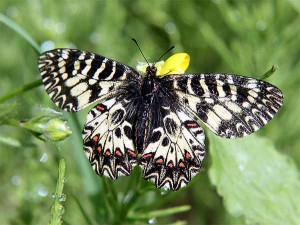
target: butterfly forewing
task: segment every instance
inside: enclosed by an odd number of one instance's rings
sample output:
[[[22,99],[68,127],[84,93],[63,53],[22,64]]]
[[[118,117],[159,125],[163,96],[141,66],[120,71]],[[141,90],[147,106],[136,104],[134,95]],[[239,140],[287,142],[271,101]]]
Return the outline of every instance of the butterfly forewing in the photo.
[[[104,99],[119,94],[120,90],[127,86],[129,82],[139,82],[140,77],[138,73],[132,68],[102,56],[89,52],[72,49],[56,49],[43,53],[39,58],[39,68],[43,81],[43,83],[48,94],[57,106],[67,111],[77,111],[98,100]]]
[[[234,75],[222,74],[184,74],[180,75],[172,75],[164,77],[162,81],[162,85],[168,87],[169,90],[174,92],[182,107],[185,107],[190,113],[198,118],[212,130],[217,135],[228,138],[235,138],[249,135],[268,123],[272,119],[283,103],[283,94],[278,88],[266,82],[257,79]]]

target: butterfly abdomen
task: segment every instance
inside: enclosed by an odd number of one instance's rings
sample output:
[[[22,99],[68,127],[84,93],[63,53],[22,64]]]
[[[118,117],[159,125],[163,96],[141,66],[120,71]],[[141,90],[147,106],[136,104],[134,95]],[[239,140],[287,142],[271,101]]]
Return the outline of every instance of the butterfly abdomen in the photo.
[[[161,93],[160,84],[156,76],[156,69],[152,71],[150,67],[142,82],[141,89],[141,102],[140,107],[136,110],[138,111],[135,126],[136,127],[135,131],[135,145],[137,149],[138,153],[143,153],[142,152],[149,143],[150,139],[149,134],[151,134],[153,130],[153,121],[155,121],[155,112],[159,109],[154,105],[160,97]]]

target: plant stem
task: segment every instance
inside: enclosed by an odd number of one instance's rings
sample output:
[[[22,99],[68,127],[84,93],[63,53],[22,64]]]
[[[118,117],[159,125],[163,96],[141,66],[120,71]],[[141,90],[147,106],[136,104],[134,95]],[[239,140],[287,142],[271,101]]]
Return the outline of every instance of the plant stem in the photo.
[[[38,79],[30,83],[24,85],[7,93],[2,96],[0,96],[0,103],[5,101],[16,96],[17,95],[23,93],[32,89],[41,85],[42,84],[42,80],[40,79]]]
[[[263,75],[261,79],[264,80],[273,75],[274,72],[276,71],[277,67],[276,65],[273,65],[270,70],[269,70]]]
[[[96,179],[91,172],[91,168],[86,157],[84,156],[82,142],[82,133],[81,135],[82,126],[78,118],[77,114],[73,113],[64,113],[65,117],[67,117],[70,122],[71,130],[74,131],[74,135],[71,136],[75,155],[74,156],[79,168],[80,173],[81,175],[84,179],[82,180],[82,184],[85,190],[88,194],[89,195],[93,196],[99,192],[98,188],[98,184]]]
[[[133,213],[130,215],[128,215],[128,218],[135,219],[151,219],[151,218],[167,216],[188,211],[191,209],[191,206],[187,205],[182,205],[180,206],[172,207],[165,209],[156,210],[148,212],[144,212],[143,214]]]
[[[103,196],[105,199],[107,204],[110,208],[112,210],[112,214],[113,218],[117,218],[119,213],[119,208],[117,196],[114,196],[114,195],[111,190],[111,185],[109,185],[106,179],[106,178],[103,177],[101,180],[102,180],[103,188],[104,192],[104,196]]]
[[[0,13],[0,22],[4,23],[4,24],[10,28],[18,34],[25,40],[29,43],[32,48],[39,54],[40,54],[40,50],[39,46],[28,33],[24,30],[16,23],[4,14]]]
[[[141,182],[141,177],[140,173],[134,173],[136,174],[132,174],[132,176],[130,180],[129,185],[126,190],[125,195],[122,202],[120,211],[119,215],[116,219],[116,224],[119,223],[121,223],[127,220],[128,213],[134,205],[139,198],[143,192],[143,188]],[[126,203],[124,200],[126,197]]]
[[[65,163],[64,159],[61,159],[59,163],[59,170],[57,182],[56,189],[54,196],[54,203],[51,208],[51,216],[50,220],[49,225],[57,225],[62,224],[61,218],[64,211],[63,207],[61,203],[64,201],[65,201],[65,197],[63,193],[64,182],[65,176],[64,178],[65,170]]]

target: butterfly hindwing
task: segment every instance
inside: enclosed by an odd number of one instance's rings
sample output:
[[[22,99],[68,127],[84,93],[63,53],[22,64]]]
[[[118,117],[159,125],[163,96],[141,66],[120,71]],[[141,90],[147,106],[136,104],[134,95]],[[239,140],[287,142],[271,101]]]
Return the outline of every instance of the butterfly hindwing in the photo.
[[[136,110],[130,104],[130,100],[122,99],[112,98],[97,105],[89,112],[86,123],[84,127],[83,134],[84,150],[93,168],[97,174],[107,176],[113,179],[117,179],[119,176],[123,175],[127,176],[131,173],[132,169],[137,163],[137,156],[132,138],[132,125],[134,117],[129,116],[136,114],[132,111]]]
[[[129,82],[133,81],[134,82],[139,81],[140,77],[137,71],[132,68],[102,56],[89,52],[72,49],[55,49],[43,53],[39,58],[39,68],[46,91],[56,105],[61,108],[67,111],[77,111],[98,100],[104,99],[115,94],[117,94],[122,87],[127,86]]]
[[[182,75],[171,75],[163,78],[162,85],[166,86],[169,90],[174,92],[183,107],[186,107],[190,113],[197,117],[213,131],[217,135],[228,138],[236,138],[251,134],[269,122],[280,108],[283,102],[283,94],[278,88],[266,82],[257,79],[234,75],[220,74],[184,74]]]
[[[156,127],[150,135],[150,143],[144,150],[140,159],[140,165],[142,169],[144,178],[153,182],[154,182],[157,188],[164,188],[176,190],[186,185],[199,171],[205,154],[204,135],[202,128],[190,117],[183,111],[178,108],[162,107],[160,111],[163,117],[160,126]]]

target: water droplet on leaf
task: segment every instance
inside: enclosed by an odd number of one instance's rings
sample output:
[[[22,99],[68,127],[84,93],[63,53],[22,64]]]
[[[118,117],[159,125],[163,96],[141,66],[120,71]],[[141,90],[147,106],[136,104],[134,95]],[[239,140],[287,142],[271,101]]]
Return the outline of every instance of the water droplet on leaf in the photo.
[[[66,195],[65,194],[61,194],[59,197],[59,202],[65,202],[66,200]]]
[[[155,217],[148,220],[148,224],[150,224],[151,225],[156,223],[156,218]]]

